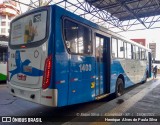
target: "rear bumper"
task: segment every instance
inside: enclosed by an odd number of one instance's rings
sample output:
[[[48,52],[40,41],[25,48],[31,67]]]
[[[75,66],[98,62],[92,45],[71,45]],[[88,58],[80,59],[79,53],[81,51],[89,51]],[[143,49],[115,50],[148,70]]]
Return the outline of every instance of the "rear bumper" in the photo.
[[[9,92],[13,95],[24,99],[29,101],[44,105],[53,107],[57,107],[57,89],[44,89],[46,90],[39,89],[35,89],[23,87],[11,84],[11,83],[7,81],[8,87],[9,88]]]

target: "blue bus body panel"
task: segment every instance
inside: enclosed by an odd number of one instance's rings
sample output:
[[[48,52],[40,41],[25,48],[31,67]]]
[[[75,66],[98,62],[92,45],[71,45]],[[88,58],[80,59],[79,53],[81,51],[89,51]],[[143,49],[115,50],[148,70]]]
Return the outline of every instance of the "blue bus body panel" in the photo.
[[[77,19],[77,16],[66,11],[56,6],[52,6],[55,11],[55,30],[53,31],[56,31],[54,41],[55,39],[55,74],[55,79],[53,83],[55,83],[55,88],[58,89],[58,106],[63,106],[73,104],[90,101],[95,99],[95,88],[91,88],[91,83],[95,80],[90,77],[94,75],[94,70],[95,64],[93,60],[94,58],[90,56],[86,57],[87,56],[74,55],[70,55],[64,47],[65,47],[63,37],[62,25],[63,23],[62,17],[64,16],[71,17]],[[93,71],[84,72],[80,72],[80,65],[84,65],[82,64],[86,65],[91,64],[92,70]]]
[[[61,17],[63,13],[63,10],[60,9],[60,11],[56,6],[54,9],[55,14],[53,15],[55,23],[55,30],[53,31],[57,31],[55,33],[55,40],[54,38],[55,46],[55,72],[55,76],[53,76],[55,81],[52,83],[55,83],[55,87],[58,91],[58,106],[63,106],[68,105],[68,93],[69,85],[68,87],[69,80],[68,82],[69,78],[68,74],[69,72],[69,64],[68,59],[69,61],[69,56],[66,51],[64,47],[65,47],[64,44],[62,34],[62,21]]]
[[[104,88],[106,88],[108,84],[110,84],[110,93],[114,93],[115,91],[116,81],[118,77],[120,74],[124,76],[125,88],[134,84],[126,74],[119,60],[112,60],[110,71],[110,75],[111,79],[110,78],[110,83],[103,84],[106,79],[107,78],[103,77],[106,69],[105,68],[104,69],[105,65],[104,63],[100,63],[100,68],[102,72],[100,74],[100,87],[99,87],[97,78],[99,77],[97,71],[98,66],[97,66],[95,57],[92,55],[79,55],[69,54],[65,47],[65,42],[63,38],[63,30],[62,26],[64,17],[67,17],[87,25],[98,30],[100,29],[99,26],[89,21],[67,11],[57,6],[51,6],[52,10],[52,15],[51,13],[52,22],[51,20],[52,26],[51,34],[49,44],[49,49],[48,54],[52,53],[54,55],[53,58],[53,66],[54,66],[53,70],[52,79],[50,87],[58,90],[58,107],[63,106],[95,100],[95,97],[100,94],[105,94]],[[80,68],[84,65],[91,65],[91,71],[81,71]],[[100,89],[100,93],[98,92]]]
[[[55,63],[54,65],[55,59],[55,55],[54,57],[55,53],[55,50],[54,52],[55,48],[54,42],[55,40],[55,34],[54,29],[55,31],[55,24],[54,26],[55,22],[54,18],[55,12],[52,8],[52,6],[50,6],[51,10],[50,8],[50,22],[53,22],[51,23],[50,24],[49,30],[50,28],[49,32],[50,30],[49,34],[48,47],[48,56],[51,55],[52,55],[52,64],[53,62],[52,66],[52,70],[51,75],[54,76],[55,75],[55,71],[54,73],[55,69]],[[55,87],[55,84],[50,84],[49,88],[52,89],[56,88]],[[51,83],[55,83],[54,78],[55,77],[51,77]]]
[[[69,100],[68,104],[73,104],[85,102],[89,101],[94,100],[95,94],[95,88],[91,88],[91,83],[94,82],[94,78],[93,80],[92,77],[94,74],[94,68],[93,68],[95,64],[94,63],[93,57],[89,57],[76,55],[71,55],[70,64],[69,82],[69,96],[68,100]],[[80,68],[84,68],[82,67],[87,65],[91,65],[92,69],[91,71],[86,71],[82,70],[81,72]]]

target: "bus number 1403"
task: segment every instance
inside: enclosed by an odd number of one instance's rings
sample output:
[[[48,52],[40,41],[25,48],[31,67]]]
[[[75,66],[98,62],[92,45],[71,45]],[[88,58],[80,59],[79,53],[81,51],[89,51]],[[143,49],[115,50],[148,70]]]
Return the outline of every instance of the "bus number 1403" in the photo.
[[[81,72],[91,71],[92,69],[91,64],[81,64],[79,65],[80,71]]]

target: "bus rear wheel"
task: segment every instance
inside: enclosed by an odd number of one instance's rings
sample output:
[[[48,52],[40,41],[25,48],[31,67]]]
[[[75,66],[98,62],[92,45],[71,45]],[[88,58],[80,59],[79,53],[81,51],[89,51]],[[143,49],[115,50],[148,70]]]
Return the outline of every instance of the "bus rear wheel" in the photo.
[[[115,96],[118,97],[122,95],[124,91],[124,87],[123,84],[124,84],[122,79],[120,78],[118,78],[116,83],[116,87]]]

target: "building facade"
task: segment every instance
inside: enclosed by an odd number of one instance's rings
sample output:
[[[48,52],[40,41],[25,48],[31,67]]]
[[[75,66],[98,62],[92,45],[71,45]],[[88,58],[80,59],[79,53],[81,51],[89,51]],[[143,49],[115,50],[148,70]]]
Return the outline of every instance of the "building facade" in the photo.
[[[146,46],[146,39],[131,39],[131,40],[140,44],[144,46]]]
[[[156,43],[149,43],[149,48],[151,49],[152,55],[153,60],[155,60],[156,56]]]
[[[17,9],[17,5],[16,2],[14,2],[10,0],[6,0],[4,1],[2,2],[4,3],[0,3],[0,35],[9,36],[10,24],[11,20],[15,17],[20,14],[20,12],[18,8]]]

